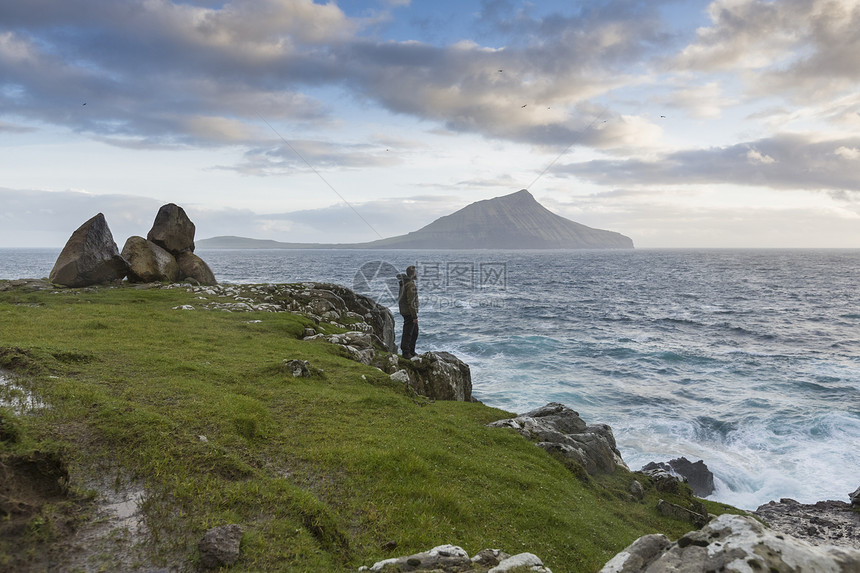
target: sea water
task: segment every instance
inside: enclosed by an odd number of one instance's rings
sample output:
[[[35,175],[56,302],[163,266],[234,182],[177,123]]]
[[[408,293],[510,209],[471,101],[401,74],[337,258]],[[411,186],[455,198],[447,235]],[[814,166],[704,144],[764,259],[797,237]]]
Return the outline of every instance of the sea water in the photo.
[[[748,509],[785,496],[807,504],[826,499],[845,500],[860,482],[860,250],[726,250],[506,251],[200,250],[220,282],[247,283],[318,281],[336,282],[368,294],[396,311],[394,275],[415,264],[422,305],[417,351],[446,350],[471,364],[474,396],[489,405],[519,414],[552,401],[569,405],[589,423],[611,424],[622,456],[631,469],[681,456],[705,462],[715,475],[716,491],[710,498]],[[46,277],[58,251],[0,250],[0,278]]]

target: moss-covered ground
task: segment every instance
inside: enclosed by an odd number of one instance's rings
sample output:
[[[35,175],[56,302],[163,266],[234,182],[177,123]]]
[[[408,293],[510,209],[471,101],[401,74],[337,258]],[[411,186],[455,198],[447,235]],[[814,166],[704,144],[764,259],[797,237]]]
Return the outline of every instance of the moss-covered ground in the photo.
[[[489,429],[486,423],[513,415],[478,403],[432,402],[410,393],[379,370],[351,361],[328,342],[300,340],[305,328],[314,325],[307,317],[291,314],[173,309],[198,302],[184,288],[140,290],[124,287],[32,292],[0,291],[0,367],[15,374],[14,382],[0,387],[0,467],[38,452],[59,458],[71,474],[70,489],[62,499],[46,499],[14,527],[15,511],[0,512],[0,569],[43,564],[52,547],[72,543],[83,523],[95,517],[99,495],[86,487],[95,480],[140,484],[145,492],[140,507],[144,522],[135,536],[124,538],[134,544],[141,564],[192,570],[199,557],[195,546],[207,528],[236,522],[246,527],[236,571],[352,571],[381,559],[423,551],[442,544],[458,544],[472,555],[485,547],[538,554],[555,573],[597,571],[610,558],[642,534],[662,532],[674,539],[693,528],[688,523],[663,517],[654,509],[660,497],[685,505],[689,493],[671,497],[646,486],[646,499],[634,502],[626,491],[635,476],[624,471],[598,479],[579,475],[511,430]],[[284,359],[307,359],[316,370],[310,378],[294,378],[283,366]],[[110,550],[96,557],[104,570],[112,570]],[[16,408],[15,397],[34,397],[38,403]],[[727,510],[720,505],[708,504],[714,514]]]

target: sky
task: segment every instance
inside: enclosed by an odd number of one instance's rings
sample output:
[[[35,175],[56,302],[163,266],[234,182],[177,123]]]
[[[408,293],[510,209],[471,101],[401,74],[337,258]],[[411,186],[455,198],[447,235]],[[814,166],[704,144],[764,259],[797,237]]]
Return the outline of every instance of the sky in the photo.
[[[0,0],[0,247],[61,247],[78,226],[101,211],[120,249],[130,235],[146,235],[161,204],[180,204],[197,227],[197,239],[229,235],[293,242],[363,242],[410,232],[470,203],[527,189],[551,211],[589,226],[624,233],[640,248],[860,248],[860,0],[534,0],[347,0],[324,2],[305,0]]]

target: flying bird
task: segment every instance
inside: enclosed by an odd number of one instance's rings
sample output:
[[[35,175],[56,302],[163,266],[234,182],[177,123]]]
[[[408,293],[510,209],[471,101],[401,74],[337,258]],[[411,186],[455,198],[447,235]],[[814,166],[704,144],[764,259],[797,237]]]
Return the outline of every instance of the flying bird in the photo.
[[[81,106],[85,106],[88,104],[85,102],[81,104],[83,105]]]
[[[523,104],[521,107],[521,108],[525,108],[527,105],[528,104]]]

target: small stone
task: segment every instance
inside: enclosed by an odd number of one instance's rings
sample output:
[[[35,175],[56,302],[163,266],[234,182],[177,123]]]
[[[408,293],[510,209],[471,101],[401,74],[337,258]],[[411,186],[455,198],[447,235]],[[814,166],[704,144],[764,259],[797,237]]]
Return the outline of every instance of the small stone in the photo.
[[[229,567],[235,564],[239,556],[241,539],[245,529],[236,523],[209,529],[198,544],[198,549],[200,553],[200,565],[205,569],[215,569],[225,566]]]

